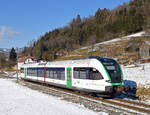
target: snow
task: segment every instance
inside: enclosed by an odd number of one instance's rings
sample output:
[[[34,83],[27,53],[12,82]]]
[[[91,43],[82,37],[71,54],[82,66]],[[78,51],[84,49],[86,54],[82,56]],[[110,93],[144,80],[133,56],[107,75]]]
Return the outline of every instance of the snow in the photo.
[[[123,37],[124,38],[128,38],[135,37],[139,37],[145,35],[145,32],[138,32],[140,33],[133,34]]]
[[[146,33],[144,32],[138,32],[140,33],[133,34],[119,38],[116,38],[112,40],[106,41],[99,43],[95,44],[96,46],[102,44],[107,44],[115,42],[122,40],[128,40],[133,37],[139,37],[144,35]]]
[[[87,109],[81,105],[70,103],[72,102],[67,102],[55,97],[41,93],[37,91],[32,90],[26,87],[20,85],[14,82],[11,81],[13,80],[5,79],[0,79],[0,114],[3,115],[86,115],[98,115],[96,114],[102,115],[106,115],[108,114],[104,112],[100,112],[98,113]]]
[[[146,63],[144,64],[139,64],[138,67],[128,66],[127,67],[123,66],[122,65],[124,80],[124,84],[127,85],[131,85],[135,87],[137,86],[138,88],[138,85],[145,85],[149,86],[150,84],[150,63]]]
[[[98,46],[102,44],[107,44],[116,42],[122,40],[128,40],[133,37],[140,37],[145,35],[145,32],[138,32],[140,33],[133,34],[119,38],[115,38],[111,40],[106,41],[95,44],[94,46]],[[86,49],[91,46],[89,46],[80,48],[81,49]]]

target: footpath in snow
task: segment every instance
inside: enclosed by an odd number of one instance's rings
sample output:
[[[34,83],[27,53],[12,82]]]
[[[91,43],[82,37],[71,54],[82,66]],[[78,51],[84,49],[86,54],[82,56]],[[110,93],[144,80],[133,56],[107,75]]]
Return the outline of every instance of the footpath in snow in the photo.
[[[98,113],[87,109],[81,105],[75,104],[61,100],[58,98],[41,93],[37,91],[35,91],[20,85],[16,83],[11,80],[5,79],[0,79],[0,115],[105,115],[103,114],[107,115],[107,113]]]

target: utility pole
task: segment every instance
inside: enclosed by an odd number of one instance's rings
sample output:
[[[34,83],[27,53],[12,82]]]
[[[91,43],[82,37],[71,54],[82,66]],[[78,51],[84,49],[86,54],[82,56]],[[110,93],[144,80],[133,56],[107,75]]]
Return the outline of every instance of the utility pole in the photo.
[[[18,81],[18,48],[16,48],[17,52],[16,50],[17,56],[17,83]]]

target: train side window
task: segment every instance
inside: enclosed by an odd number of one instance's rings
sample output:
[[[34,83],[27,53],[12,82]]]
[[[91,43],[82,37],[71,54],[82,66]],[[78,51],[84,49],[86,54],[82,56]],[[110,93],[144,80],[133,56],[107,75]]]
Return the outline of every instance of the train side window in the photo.
[[[80,68],[74,68],[73,74],[74,78],[79,79],[80,77]]]
[[[35,68],[27,68],[27,75],[32,76],[37,76],[37,69]]]
[[[46,68],[46,77],[53,79],[64,80],[65,80],[65,68]]]
[[[21,68],[20,71],[22,73],[24,73],[24,68]]]
[[[89,68],[85,68],[81,67],[83,68],[74,68],[74,73],[73,71],[74,78],[79,79],[89,79]]]
[[[57,68],[57,76],[59,80],[65,80],[65,68]]]
[[[30,76],[31,76],[31,68],[27,68],[27,75]]]
[[[37,76],[37,68],[34,68],[34,76]]]
[[[50,78],[53,78],[54,74],[53,76],[53,71],[51,69],[49,74]]]
[[[32,76],[32,68],[29,68],[29,75]]]
[[[59,79],[60,81],[61,77],[61,71],[58,70],[57,73],[57,79]]]
[[[40,77],[40,70],[41,69],[37,68],[37,76]]]
[[[44,68],[38,68],[38,77],[44,77]]]
[[[46,68],[46,77],[49,78],[50,76],[49,77],[50,70],[47,70]]]
[[[37,69],[33,68],[31,70],[31,76],[36,76],[36,70]]]
[[[53,78],[53,72],[51,76],[52,69],[50,68],[46,68],[46,77],[49,78]]]
[[[100,72],[96,69],[94,68],[90,68],[90,72],[89,73],[90,75],[89,76],[91,80],[99,80],[103,79],[103,77]]]
[[[53,69],[51,68],[46,68],[46,77],[49,78],[53,78]]]
[[[87,79],[87,77],[86,68],[80,68],[80,79]]]
[[[54,77],[54,79],[57,79],[57,71],[55,71],[57,70],[53,71]]]
[[[44,68],[41,68],[41,77],[44,77]]]
[[[65,69],[61,71],[60,72],[61,76],[61,80],[65,80]]]

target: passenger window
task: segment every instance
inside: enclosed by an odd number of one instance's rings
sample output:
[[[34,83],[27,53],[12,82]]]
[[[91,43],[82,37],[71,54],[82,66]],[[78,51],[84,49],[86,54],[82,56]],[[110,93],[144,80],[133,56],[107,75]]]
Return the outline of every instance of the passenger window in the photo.
[[[20,72],[23,73],[24,73],[24,68],[21,68]]]
[[[103,77],[100,72],[96,69],[94,68],[90,68],[90,79],[93,80],[99,80],[103,79]]]
[[[79,79],[84,79],[97,80],[103,79],[103,77],[99,71],[97,69],[93,68],[74,68],[74,78]]]
[[[46,77],[53,79],[64,80],[65,80],[65,68],[46,68]]]
[[[44,77],[44,68],[38,68],[38,77]]]
[[[74,72],[73,75],[74,73],[74,78],[79,79],[80,77],[80,68],[74,68]]]

